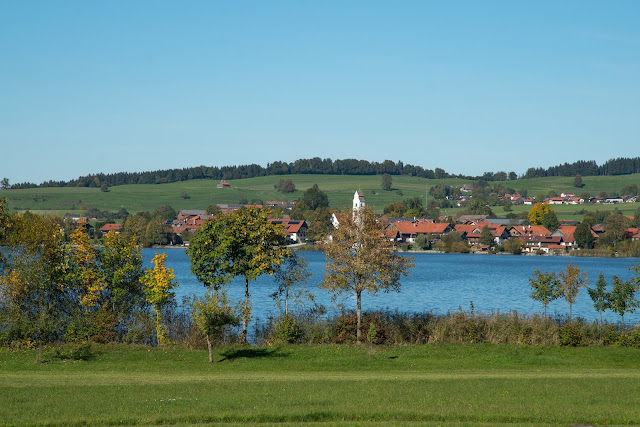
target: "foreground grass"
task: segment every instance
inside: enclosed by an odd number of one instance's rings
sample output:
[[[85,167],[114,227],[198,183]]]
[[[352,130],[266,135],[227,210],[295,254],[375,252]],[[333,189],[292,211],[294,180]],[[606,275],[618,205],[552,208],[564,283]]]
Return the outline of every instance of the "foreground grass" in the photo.
[[[0,350],[0,424],[34,424],[53,425],[70,424],[247,423],[375,422],[392,424],[409,422],[459,424],[568,424],[572,423],[617,424],[640,424],[640,397],[636,394],[640,376],[640,350],[608,347],[580,348],[550,348],[483,345],[444,345],[377,347],[371,356],[364,347],[336,346],[290,346],[275,348],[225,348],[217,352],[215,365],[206,364],[206,351],[178,348],[162,349],[122,346],[95,346],[85,360],[57,356],[51,350],[45,354],[45,363],[34,363],[35,352]]]

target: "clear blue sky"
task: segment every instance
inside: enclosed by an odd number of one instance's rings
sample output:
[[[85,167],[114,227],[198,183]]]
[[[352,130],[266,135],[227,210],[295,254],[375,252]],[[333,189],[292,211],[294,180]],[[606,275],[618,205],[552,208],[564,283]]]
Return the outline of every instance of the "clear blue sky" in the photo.
[[[503,170],[522,173],[530,166],[548,166],[578,160],[604,161],[613,157],[640,156],[640,1],[385,1],[140,1],[4,1],[0,1],[0,175],[14,182],[68,179],[95,172],[138,171],[204,165],[262,164],[308,157],[353,158],[380,161],[387,159],[466,174]]]

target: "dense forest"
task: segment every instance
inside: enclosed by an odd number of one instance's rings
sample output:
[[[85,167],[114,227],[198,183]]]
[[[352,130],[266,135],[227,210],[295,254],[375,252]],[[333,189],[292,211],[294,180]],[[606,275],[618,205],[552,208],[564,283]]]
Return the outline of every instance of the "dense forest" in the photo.
[[[278,161],[269,164],[265,167],[256,164],[218,167],[203,166],[142,172],[121,172],[109,174],[102,173],[84,176],[70,181],[48,181],[39,185],[32,183],[20,183],[11,185],[11,188],[60,187],[91,187],[114,186],[128,184],[157,184],[198,179],[229,180],[275,175],[306,174],[369,175],[380,175],[385,174],[414,176],[432,179],[450,178],[477,179],[496,181],[519,178],[515,172],[488,172],[478,177],[450,174],[439,168],[432,170],[418,166],[387,160],[380,162],[372,162],[365,160],[349,159],[335,160],[316,157],[309,159],[299,159],[291,163]],[[595,161],[580,161],[544,168],[529,168],[521,178],[530,178],[554,176],[574,176],[619,175],[640,173],[640,157],[611,159],[599,166]]]

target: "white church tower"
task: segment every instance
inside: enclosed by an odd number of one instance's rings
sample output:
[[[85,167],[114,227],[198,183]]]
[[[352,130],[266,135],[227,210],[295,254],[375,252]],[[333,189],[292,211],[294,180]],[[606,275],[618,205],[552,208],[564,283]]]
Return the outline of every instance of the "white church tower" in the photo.
[[[363,193],[359,190],[355,192],[353,200],[353,211],[358,211],[362,208],[365,207],[365,199]]]

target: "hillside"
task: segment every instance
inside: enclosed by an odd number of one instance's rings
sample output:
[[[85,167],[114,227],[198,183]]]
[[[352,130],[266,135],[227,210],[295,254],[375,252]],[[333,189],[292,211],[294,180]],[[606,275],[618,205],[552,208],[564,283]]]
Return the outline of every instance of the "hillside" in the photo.
[[[114,186],[104,193],[97,188],[81,187],[60,187],[0,190],[0,197],[8,198],[10,209],[20,211],[26,210],[58,215],[73,211],[78,212],[84,208],[96,208],[102,210],[116,211],[123,207],[132,214],[142,210],[150,211],[161,205],[170,205],[176,209],[204,209],[211,204],[276,200],[277,201],[295,200],[301,197],[303,191],[315,184],[329,196],[330,205],[338,209],[350,205],[354,190],[363,190],[368,204],[380,213],[386,204],[410,197],[424,197],[429,187],[442,183],[457,185],[470,184],[472,181],[455,178],[443,179],[430,179],[407,176],[393,176],[393,191],[381,190],[381,177],[377,175],[303,175],[270,176],[235,180],[231,180],[232,189],[218,189],[216,180],[202,179],[163,184],[145,184]],[[527,189],[530,196],[551,191],[581,193],[585,192],[595,195],[601,192],[619,192],[623,186],[634,183],[640,186],[640,174],[628,175],[583,177],[584,189],[573,188],[573,177],[552,177],[512,180],[501,183],[518,190]],[[576,218],[573,213],[582,209],[612,209],[616,206],[562,206],[554,207],[560,217]],[[274,190],[274,185],[282,178],[292,179],[297,189],[295,193],[282,194]],[[638,203],[617,206],[626,214],[633,214]],[[501,207],[494,207],[496,215],[505,215]],[[514,213],[528,207],[514,207]],[[453,213],[456,209],[448,209],[445,213]],[[182,198],[184,192],[190,197]]]

